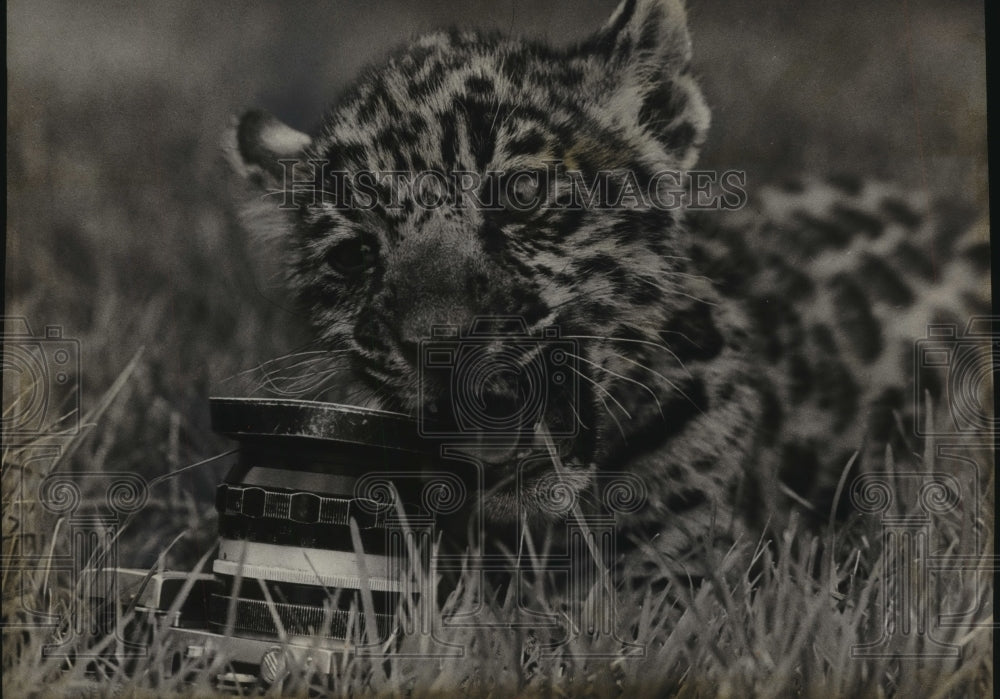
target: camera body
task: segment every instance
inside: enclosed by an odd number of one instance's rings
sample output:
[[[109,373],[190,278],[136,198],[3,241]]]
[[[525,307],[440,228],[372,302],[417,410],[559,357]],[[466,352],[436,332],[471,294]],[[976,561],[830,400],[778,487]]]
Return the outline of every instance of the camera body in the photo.
[[[34,337],[25,319],[16,317],[4,317],[3,321],[2,348],[0,354],[4,379],[4,411],[0,423],[4,437],[39,437],[56,434],[63,435],[75,434],[79,431],[80,389],[79,383],[80,369],[79,341],[72,339],[64,338],[60,326],[47,326],[43,335]]]
[[[452,479],[449,492],[442,492],[441,470],[435,471],[436,447],[418,436],[414,419],[399,414],[326,403],[292,400],[213,398],[210,403],[213,429],[238,441],[237,458],[215,493],[219,521],[219,543],[210,573],[157,572],[118,568],[88,572],[108,582],[90,587],[102,592],[95,602],[105,626],[139,654],[156,639],[164,677],[194,677],[223,658],[225,671],[212,678],[217,688],[238,691],[275,685],[295,667],[330,676],[345,653],[363,654],[366,648],[381,649],[401,638],[399,611],[404,599],[415,604],[414,569],[425,571],[437,520],[461,509],[467,489]],[[130,620],[125,628],[114,627],[122,619]]]
[[[419,429],[422,436],[459,441],[472,438],[496,440],[515,439],[539,422],[554,403],[576,408],[579,398],[577,360],[579,353],[575,340],[562,338],[558,327],[545,327],[540,336],[531,335],[523,318],[513,317],[482,317],[475,319],[466,334],[455,326],[435,326],[429,339],[421,341],[419,349]],[[547,425],[552,436],[573,436],[578,431],[578,420],[564,420]],[[450,400],[438,401],[439,396],[428,394],[427,386],[444,387]],[[497,398],[497,386],[508,394],[504,399]],[[427,406],[434,406],[436,412],[432,414]]]
[[[1000,319],[993,317],[973,317],[963,332],[954,324],[933,324],[928,326],[927,337],[916,341],[914,360],[915,389],[914,396],[915,433],[919,436],[950,436],[988,434],[997,427],[997,420],[993,412],[993,379],[1000,371]],[[940,400],[948,409],[949,422],[927,425],[925,391],[940,395]]]

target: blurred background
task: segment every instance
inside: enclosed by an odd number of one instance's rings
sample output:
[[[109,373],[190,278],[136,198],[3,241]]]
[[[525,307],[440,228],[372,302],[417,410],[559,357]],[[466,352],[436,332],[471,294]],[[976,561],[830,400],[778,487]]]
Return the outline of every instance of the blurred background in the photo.
[[[283,293],[273,253],[262,241],[251,241],[237,223],[233,197],[240,194],[220,156],[220,140],[232,116],[251,106],[263,106],[302,130],[311,131],[326,107],[363,67],[418,33],[447,25],[495,29],[563,44],[581,39],[604,23],[617,0],[530,2],[526,0],[343,1],[262,3],[185,1],[147,3],[14,0],[7,5],[8,70],[6,315],[26,316],[36,333],[45,325],[62,325],[65,336],[80,339],[84,412],[95,406],[141,347],[137,367],[105,414],[86,430],[73,459],[78,468],[134,471],[152,478],[226,448],[208,429],[207,396],[234,393],[234,376],[300,346],[307,337]],[[688,0],[696,63],[714,117],[702,167],[747,170],[749,189],[807,172],[871,175],[985,206],[985,63],[982,1],[904,0],[900,2]],[[218,464],[166,482],[170,508],[150,511],[145,535],[132,554],[137,565],[153,556],[170,528],[196,527],[209,517]]]

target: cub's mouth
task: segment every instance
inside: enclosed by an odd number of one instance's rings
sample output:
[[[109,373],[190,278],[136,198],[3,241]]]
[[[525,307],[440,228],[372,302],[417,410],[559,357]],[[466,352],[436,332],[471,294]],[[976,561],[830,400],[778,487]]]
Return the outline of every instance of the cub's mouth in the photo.
[[[593,460],[594,426],[587,363],[575,341],[562,337],[555,326],[530,334],[525,323],[515,323],[512,331],[508,318],[492,318],[488,326],[482,318],[469,329],[446,328],[421,343],[412,360],[416,382],[408,385],[404,394],[396,396],[404,410],[417,419],[420,436],[469,457],[476,468],[479,496],[483,514],[490,519],[549,518],[565,514],[559,504],[582,490],[592,479],[587,468]]]
[[[568,515],[579,494],[592,483],[593,475],[590,450],[586,448],[587,440],[575,435],[552,435],[544,419],[530,427],[513,434],[504,434],[502,439],[488,433],[469,435],[448,444],[451,451],[467,457],[477,467],[479,484],[478,503],[486,520],[500,522],[559,519]]]
[[[573,453],[578,444],[576,440],[566,437],[559,439],[553,438],[544,423],[540,423],[528,439],[503,455],[503,461],[493,463],[486,469],[480,503],[485,517],[492,521],[556,520],[568,516],[580,493],[592,484],[593,470],[588,461]],[[487,463],[491,455],[489,448],[480,448],[478,454],[473,451],[468,452]]]

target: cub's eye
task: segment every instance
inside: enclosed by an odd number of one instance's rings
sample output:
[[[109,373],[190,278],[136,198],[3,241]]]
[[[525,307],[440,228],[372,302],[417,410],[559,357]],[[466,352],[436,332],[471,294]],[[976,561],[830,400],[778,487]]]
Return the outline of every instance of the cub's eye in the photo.
[[[372,245],[362,240],[355,239],[341,242],[327,253],[325,259],[328,265],[337,273],[346,277],[357,277],[373,267],[376,261],[376,252]]]

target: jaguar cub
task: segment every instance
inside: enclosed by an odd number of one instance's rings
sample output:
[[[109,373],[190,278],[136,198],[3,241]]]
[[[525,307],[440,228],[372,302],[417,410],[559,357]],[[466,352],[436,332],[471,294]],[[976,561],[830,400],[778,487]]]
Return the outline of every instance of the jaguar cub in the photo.
[[[525,428],[509,449],[490,452],[483,508],[492,520],[544,516],[553,468],[563,486],[583,495],[603,472],[626,472],[642,478],[648,500],[624,525],[674,560],[692,559],[704,540],[724,543],[831,488],[853,452],[879,453],[911,401],[913,342],[930,322],[959,322],[987,309],[983,274],[989,250],[956,211],[937,218],[919,201],[879,184],[841,179],[759,191],[741,211],[686,213],[684,205],[658,206],[635,192],[661,193],[666,183],[686,188],[709,124],[709,111],[690,68],[691,43],[679,0],[623,0],[603,29],[571,49],[455,30],[424,36],[365,74],[339,99],[314,135],[301,134],[264,112],[246,113],[233,134],[236,167],[270,195],[287,243],[289,278],[324,348],[350,358],[352,374],[379,407],[411,413],[448,413],[453,386],[421,368],[421,343],[440,325],[457,328],[459,345],[475,334],[477,319],[516,319],[534,339],[553,327],[572,347],[573,381],[558,383],[537,342],[507,341],[499,330],[485,351],[505,356],[509,370],[474,388],[485,409],[501,414],[535,390],[548,396],[537,419],[550,428],[558,462],[515,479],[519,455],[537,436]],[[566,180],[546,178],[554,168],[586,183],[601,182],[601,202],[569,200]],[[543,206],[520,206],[541,190],[547,197]],[[541,376],[541,385],[525,385],[524,376]]]

